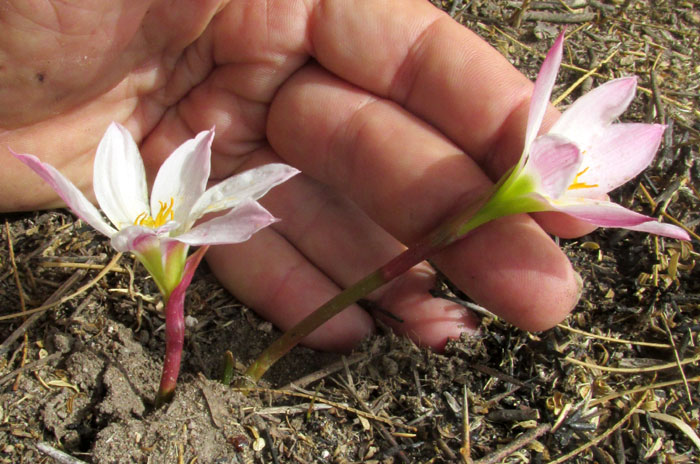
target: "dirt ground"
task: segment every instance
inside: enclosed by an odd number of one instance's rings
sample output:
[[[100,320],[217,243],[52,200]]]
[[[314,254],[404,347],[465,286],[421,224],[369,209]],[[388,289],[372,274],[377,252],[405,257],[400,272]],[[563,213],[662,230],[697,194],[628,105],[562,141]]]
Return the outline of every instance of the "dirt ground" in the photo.
[[[156,411],[152,403],[164,352],[164,332],[157,289],[131,256],[116,257],[108,242],[64,210],[2,216],[0,243],[0,316],[57,302],[35,316],[0,319],[0,462],[54,463],[51,453],[65,452],[55,463],[219,463],[480,462],[683,463],[700,461],[700,368],[700,279],[696,268],[698,236],[689,244],[616,230],[602,230],[581,239],[559,242],[585,280],[584,294],[574,313],[561,325],[544,333],[527,333],[485,313],[480,337],[452,342],[444,354],[435,354],[383,330],[346,358],[298,347],[278,364],[257,389],[247,395],[218,381],[226,349],[234,354],[239,372],[280,333],[230,296],[203,266],[197,273],[187,297],[188,329],[181,377],[173,403]],[[563,1],[523,1],[444,1],[440,6],[498,48],[515,66],[534,78],[543,56],[564,23],[568,37],[555,98],[577,83],[560,108],[592,87],[617,76],[637,74],[641,88],[625,120],[664,122],[670,126],[657,159],[648,171],[612,195],[615,200],[638,211],[683,224],[693,233],[698,230],[700,112],[700,8],[697,1]],[[437,292],[469,300],[444,281]]]

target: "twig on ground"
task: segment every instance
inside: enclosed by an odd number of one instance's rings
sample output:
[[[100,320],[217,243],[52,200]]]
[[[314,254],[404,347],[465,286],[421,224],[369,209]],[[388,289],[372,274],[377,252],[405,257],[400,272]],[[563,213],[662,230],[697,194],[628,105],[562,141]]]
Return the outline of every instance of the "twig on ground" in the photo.
[[[14,278],[18,293],[21,311],[23,312],[26,311],[24,290],[21,284],[20,279],[19,273],[17,268],[12,237],[12,236],[8,220],[5,218],[5,229],[11,268]]]
[[[8,220],[5,218],[5,228],[11,267],[18,293],[21,311],[24,312],[26,310],[24,290],[20,280],[19,272],[16,263],[12,235]],[[25,331],[22,347],[22,356],[20,360],[20,368],[24,366],[26,362],[29,341],[27,333]],[[20,370],[12,387],[12,391],[17,391],[22,374]]]
[[[462,442],[462,446],[460,449],[460,454],[464,463],[465,464],[469,464],[472,462],[471,455],[470,426],[468,402],[468,392],[465,384],[463,387],[463,421],[462,425],[463,429]]]
[[[83,293],[94,285],[106,275],[121,257],[122,253],[120,252],[115,255],[110,262],[96,277],[73,293],[64,297],[57,301],[40,306],[40,307],[25,311],[8,315],[0,316],[0,321],[12,319],[45,311],[68,301]]]
[[[35,323],[42,313],[36,313],[26,320],[6,338],[0,346],[0,355],[2,355],[9,351],[12,344],[28,330],[31,325]],[[80,270],[75,273],[67,280],[51,295],[48,297],[43,306],[47,306],[59,300],[61,296],[81,278],[85,275],[85,271]]]
[[[604,3],[597,0],[589,0],[589,4],[593,7],[598,9],[601,10],[609,12],[614,12],[617,8],[613,5],[609,5]]]
[[[676,225],[682,228],[687,232],[694,238],[700,242],[700,236],[695,231],[688,227],[665,211],[662,211],[661,215]],[[652,208],[655,209],[657,205],[656,201],[652,197],[644,185],[640,182],[639,186],[645,198]]]
[[[29,342],[27,333],[25,332],[23,337],[22,350],[22,355],[20,361],[20,368],[26,364],[28,349]],[[12,391],[17,391],[19,387],[19,383],[22,377],[21,370],[18,374],[12,387]]]
[[[660,389],[684,383],[682,379],[673,380],[640,386],[621,392],[615,392],[602,397],[591,400],[589,407],[593,407],[627,395],[650,390]],[[685,380],[690,383],[696,383],[700,382],[700,376],[696,376]]]
[[[416,369],[414,367],[413,372],[414,382],[416,386],[416,393],[418,400],[418,406],[421,411],[422,411],[426,410],[423,404],[423,396],[424,398],[423,390],[420,384],[419,374],[418,373]]]
[[[73,457],[68,454],[53,447],[47,443],[43,442],[36,443],[36,449],[42,453],[50,457],[60,464],[87,464],[86,462]]]
[[[671,345],[663,343],[648,342],[624,339],[596,334],[578,329],[562,324],[556,324],[559,328],[588,337],[627,345],[633,345],[657,348],[666,348],[664,349],[672,348]]]
[[[650,82],[651,90],[654,106],[656,110],[658,119],[661,123],[665,123],[666,117],[666,113],[665,108],[662,102],[662,95],[659,89],[656,68],[657,64],[663,53],[659,53],[653,65],[650,70]]]
[[[593,20],[597,17],[595,13],[565,13],[542,11],[530,11],[524,14],[524,21],[541,21],[553,23],[566,24],[585,23]]]
[[[458,457],[450,448],[437,430],[433,430],[433,436],[436,442],[438,448],[445,456],[449,462],[457,461]]]
[[[623,368],[604,366],[586,362],[567,356],[562,360],[570,363],[593,369],[596,369],[607,372],[622,373],[629,373],[631,374],[635,373],[652,372],[674,368],[679,365],[675,362],[665,363],[652,366],[635,368]],[[700,360],[700,354],[699,354],[691,358],[679,361],[681,365],[691,364]]]
[[[512,388],[491,398],[486,402],[486,406],[496,405],[497,404],[503,399],[509,397],[519,390],[522,386],[516,386]]]
[[[74,268],[78,269],[101,270],[105,268],[109,264],[95,264],[87,262],[76,262],[56,260],[56,258],[52,256],[52,261],[42,262],[38,262],[38,267],[45,268]],[[115,266],[111,268],[111,272],[127,274],[130,271],[120,266]],[[86,260],[90,261],[94,260],[94,257],[87,257]]]
[[[45,357],[29,363],[25,364],[25,365],[2,377],[0,377],[0,385],[3,385],[14,378],[18,373],[25,372],[34,369],[50,362],[54,360],[59,358],[63,353],[59,352],[55,352]]]
[[[263,437],[265,441],[266,447],[269,451],[272,459],[273,464],[279,464],[279,459],[277,451],[268,428],[266,424],[259,415],[255,415],[253,419],[257,429],[263,431]]]
[[[344,368],[345,365],[351,365],[363,360],[368,359],[369,355],[367,354],[361,353],[359,354],[355,354],[331,364],[317,371],[295,380],[284,386],[279,390],[290,390],[295,387],[304,388],[308,385],[324,378]]]
[[[473,363],[469,365],[469,367],[476,370],[509,383],[513,384],[526,389],[531,390],[532,386],[514,377],[507,374],[501,372],[493,368],[477,363]]]
[[[690,405],[693,405],[692,397],[686,375],[682,366],[678,351],[676,348],[675,342],[665,314],[662,311],[661,316],[663,321],[669,337],[670,342],[672,346],[675,359],[684,384],[687,397]]]
[[[306,403],[302,403],[293,405],[277,406],[273,406],[255,411],[256,414],[261,416],[274,415],[288,415],[305,414],[311,411],[318,411],[332,409],[334,406],[322,403],[315,404],[314,402],[310,402]]]
[[[403,424],[392,420],[388,418],[383,417],[354,408],[341,403],[329,400],[322,397],[309,394],[285,390],[263,388],[261,387],[233,387],[232,390],[244,393],[255,392],[269,393],[302,398],[315,401],[315,402],[327,404],[339,409],[379,422],[396,427],[402,428],[413,432],[417,432],[417,428],[412,426]]]
[[[492,464],[500,462],[509,456],[538,438],[551,430],[551,424],[543,424],[523,434],[504,447],[489,455],[474,462],[474,464]]]
[[[521,25],[524,16],[530,6],[531,0],[524,0],[520,8],[516,10],[516,11],[511,17],[509,21],[515,29],[519,29]]]

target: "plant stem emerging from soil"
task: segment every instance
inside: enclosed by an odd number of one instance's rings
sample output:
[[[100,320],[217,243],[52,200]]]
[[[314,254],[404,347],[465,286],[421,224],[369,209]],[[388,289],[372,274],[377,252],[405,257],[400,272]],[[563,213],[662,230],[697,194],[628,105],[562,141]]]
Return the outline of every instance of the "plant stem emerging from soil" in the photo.
[[[179,373],[185,334],[184,309],[185,294],[196,269],[209,246],[202,246],[187,259],[183,272],[182,279],[169,295],[165,296],[166,340],[166,349],[160,383],[155,402],[157,408],[170,401],[173,397]]]
[[[264,350],[245,372],[243,383],[256,384],[270,367],[309,334],[346,308],[407,271],[436,252],[465,236],[469,232],[493,218],[478,214],[500,184],[482,194],[476,201],[472,201],[465,207],[460,209],[458,213],[451,216],[430,233],[395,258],[363,278],[328,301],[289,330]]]

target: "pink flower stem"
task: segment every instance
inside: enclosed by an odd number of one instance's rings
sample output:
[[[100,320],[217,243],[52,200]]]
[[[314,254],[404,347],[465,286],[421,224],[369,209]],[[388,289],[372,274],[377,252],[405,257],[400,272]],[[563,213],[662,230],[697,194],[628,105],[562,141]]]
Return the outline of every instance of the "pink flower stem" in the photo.
[[[405,251],[343,291],[314,311],[265,349],[246,371],[244,382],[256,384],[272,365],[312,332],[344,309],[407,271],[430,256],[463,236],[482,222],[476,221],[474,227],[465,226],[491,197],[494,189],[490,189],[479,197],[478,201],[472,201],[465,207],[442,223],[430,233]]]
[[[183,272],[182,279],[166,299],[165,313],[166,325],[166,347],[160,384],[155,401],[156,408],[170,401],[173,397],[179,373],[184,343],[185,330],[184,313],[184,303],[186,290],[191,282],[194,272],[209,246],[202,246],[187,259]]]

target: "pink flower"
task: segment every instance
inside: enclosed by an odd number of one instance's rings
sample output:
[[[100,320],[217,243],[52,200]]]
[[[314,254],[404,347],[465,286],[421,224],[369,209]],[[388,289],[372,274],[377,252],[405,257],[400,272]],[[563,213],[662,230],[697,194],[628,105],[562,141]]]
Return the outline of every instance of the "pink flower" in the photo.
[[[630,77],[617,79],[604,84],[581,97],[567,109],[546,135],[537,136],[546,110],[561,60],[564,36],[562,32],[549,52],[539,72],[531,100],[524,149],[520,161],[504,179],[493,196],[476,216],[465,225],[470,229],[489,220],[508,214],[542,211],[558,211],[602,227],[616,227],[647,232],[689,241],[689,235],[681,228],[629,210],[606,199],[607,193],[635,177],[650,164],[659,146],[665,126],[657,124],[625,123],[613,123],[631,102],[635,94],[636,78]]]

